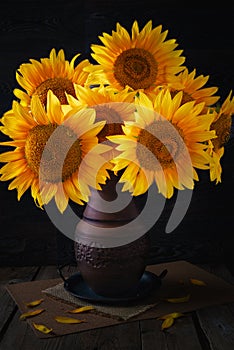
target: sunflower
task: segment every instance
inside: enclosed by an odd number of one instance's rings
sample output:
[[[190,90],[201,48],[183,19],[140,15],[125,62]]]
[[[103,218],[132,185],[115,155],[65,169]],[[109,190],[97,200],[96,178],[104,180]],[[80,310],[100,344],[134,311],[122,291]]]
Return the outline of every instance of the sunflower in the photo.
[[[183,91],[183,95],[182,102],[183,103],[191,101],[195,101],[195,103],[199,103],[204,102],[205,104],[205,112],[208,107],[214,105],[218,101],[220,97],[218,96],[212,96],[218,91],[218,87],[204,87],[208,81],[209,76],[200,75],[196,77],[196,72],[195,68],[190,74],[186,67],[183,72],[171,78],[170,82],[166,88],[170,87],[171,95],[173,96],[179,91]]]
[[[96,83],[99,81],[106,81],[106,83],[120,90],[126,87],[130,87],[134,91],[143,89],[146,93],[158,85],[169,82],[171,77],[183,70],[182,65],[185,59],[181,55],[183,50],[174,50],[178,45],[175,39],[165,40],[169,31],[162,32],[162,26],[160,25],[152,29],[152,21],[149,21],[141,31],[139,31],[138,22],[134,21],[132,28],[132,33],[131,37],[126,29],[117,22],[116,31],[112,31],[112,35],[105,33],[99,38],[104,45],[99,45],[95,44],[91,45],[92,52],[91,56],[100,64],[91,66],[91,72],[93,71],[88,80],[89,83]]]
[[[221,106],[218,111],[211,109],[215,116],[212,124],[211,125],[211,129],[216,131],[216,137],[210,141],[209,146],[210,144],[208,151],[212,157],[212,160],[210,168],[210,175],[211,181],[216,180],[216,183],[221,182],[221,175],[222,169],[220,163],[220,161],[224,153],[224,147],[230,138],[232,121],[232,117],[234,113],[234,95],[232,98],[232,92],[231,90],[228,96]]]
[[[139,93],[139,97],[136,100],[137,111],[135,115],[135,122],[125,122],[123,129],[125,135],[110,136],[111,141],[118,143],[117,150],[123,152],[113,160],[114,166],[113,170],[117,171],[125,169],[120,179],[124,184],[122,191],[130,190],[134,196],[142,194],[147,191],[150,185],[155,181],[159,192],[168,199],[172,196],[175,188],[181,190],[185,188],[193,189],[194,185],[194,180],[198,180],[198,176],[194,168],[204,169],[208,169],[210,158],[206,151],[207,146],[206,142],[216,135],[214,131],[209,131],[210,124],[213,120],[213,115],[202,115],[201,112],[205,103],[195,105],[194,101],[181,104],[182,98],[182,92],[177,93],[172,99],[169,91],[161,90],[152,102],[144,93]]]
[[[30,59],[30,63],[22,63],[16,73],[16,79],[19,84],[25,91],[16,88],[14,91],[15,96],[20,100],[22,105],[26,106],[30,104],[30,100],[33,95],[38,95],[43,105],[46,105],[47,91],[52,90],[55,95],[59,98],[61,104],[67,104],[67,101],[65,92],[75,97],[74,83],[84,85],[89,74],[83,70],[91,65],[87,59],[83,60],[75,67],[75,61],[80,54],[75,55],[71,61],[65,60],[65,55],[62,49],[57,54],[54,48],[50,51],[49,58],[42,58],[38,61],[34,59]]]
[[[98,140],[96,136],[104,126],[105,122],[94,123],[95,117],[95,110],[85,108],[75,112],[70,111],[66,116],[63,112],[59,99],[49,90],[47,98],[47,106],[46,111],[37,95],[32,97],[31,106],[31,113],[18,102],[13,100],[12,113],[1,119],[5,133],[13,139],[7,142],[1,142],[0,145],[16,147],[13,151],[8,151],[0,155],[0,162],[7,163],[0,169],[1,181],[12,180],[8,190],[17,189],[19,201],[26,190],[31,188],[31,194],[36,204],[40,207],[49,203],[53,197],[60,212],[64,212],[68,204],[69,199],[79,204],[87,203],[90,192],[89,186],[99,189],[109,175],[107,171],[107,164],[102,157],[102,153],[107,150],[108,146],[98,144]]]
[[[134,120],[134,115],[135,109],[134,100],[135,92],[129,92],[127,88],[121,91],[108,87],[103,86],[91,89],[86,87],[75,85],[75,89],[77,98],[80,103],[86,105],[95,109],[96,115],[95,122],[102,121],[106,121],[105,125],[98,135],[99,142],[107,142],[107,136],[118,134],[122,134],[122,126],[125,120],[126,121]],[[76,101],[70,97],[70,103],[74,102],[74,108],[76,104],[79,106]]]

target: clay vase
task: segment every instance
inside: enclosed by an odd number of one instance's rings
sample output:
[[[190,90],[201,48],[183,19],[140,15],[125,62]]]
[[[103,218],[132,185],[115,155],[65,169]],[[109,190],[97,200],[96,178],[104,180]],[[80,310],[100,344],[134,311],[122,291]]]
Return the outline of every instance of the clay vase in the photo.
[[[101,296],[115,298],[131,295],[133,295],[146,268],[147,257],[149,253],[150,243],[149,237],[142,226],[142,235],[135,239],[134,232],[136,225],[139,233],[139,223],[135,223],[134,220],[139,214],[139,207],[136,202],[136,199],[129,194],[129,199],[128,203],[123,209],[115,211],[106,211],[106,206],[116,200],[117,196],[116,187],[119,177],[113,174],[104,186],[102,191],[94,191],[83,213],[83,218],[76,227],[74,249],[78,269],[87,285],[97,294]]]

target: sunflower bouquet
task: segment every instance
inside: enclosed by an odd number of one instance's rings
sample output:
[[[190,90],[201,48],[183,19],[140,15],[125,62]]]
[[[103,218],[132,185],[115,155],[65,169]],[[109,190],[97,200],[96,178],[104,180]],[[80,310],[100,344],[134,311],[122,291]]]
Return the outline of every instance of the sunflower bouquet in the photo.
[[[123,184],[122,191],[130,191],[133,197],[145,193],[154,182],[159,192],[166,198],[172,198],[174,190],[193,189],[195,182],[200,180],[196,168],[210,171],[210,181],[221,182],[221,159],[224,153],[224,146],[230,135],[232,116],[234,112],[234,99],[231,91],[222,104],[218,102],[220,97],[216,95],[218,87],[207,87],[209,76],[197,75],[195,68],[191,73],[184,64],[185,59],[175,39],[167,39],[168,31],[163,31],[161,25],[153,28],[151,20],[140,31],[137,20],[133,22],[131,33],[118,23],[111,34],[104,33],[99,38],[102,43],[91,45],[91,56],[94,62],[85,59],[76,64],[79,53],[69,62],[65,57],[64,51],[52,49],[48,57],[21,64],[16,72],[16,79],[20,87],[13,90],[15,98],[11,109],[2,115],[0,129],[10,140],[1,142],[1,146],[14,148],[0,154],[0,162],[5,163],[0,170],[0,181],[11,181],[8,190],[17,189],[18,201],[29,188],[36,204],[41,208],[53,199],[62,214],[65,210],[70,200],[81,205],[89,201],[91,187],[100,190],[107,180],[111,171],[116,174],[120,173],[119,182]]]

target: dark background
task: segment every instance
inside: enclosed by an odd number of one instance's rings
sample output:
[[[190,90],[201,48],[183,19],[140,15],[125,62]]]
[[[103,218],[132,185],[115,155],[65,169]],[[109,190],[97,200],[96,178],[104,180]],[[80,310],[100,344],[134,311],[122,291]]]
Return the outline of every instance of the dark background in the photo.
[[[185,63],[190,70],[196,67],[197,75],[211,75],[207,86],[218,86],[222,102],[225,99],[233,85],[234,80],[233,67],[234,58],[233,5],[225,1],[220,2],[198,1],[193,2],[164,0],[154,1],[111,1],[106,0],[90,1],[49,1],[45,2],[25,0],[0,2],[0,116],[11,107],[14,88],[18,87],[15,78],[15,72],[19,65],[33,58],[38,60],[42,57],[48,57],[50,51],[53,47],[57,50],[64,49],[68,61],[77,53],[82,53],[81,59],[88,58],[92,61],[90,55],[90,44],[99,42],[98,35],[115,30],[117,21],[129,31],[136,18],[141,29],[151,18],[154,26],[162,24],[164,29],[169,31],[167,39],[176,38],[179,45],[178,49],[184,50]],[[192,201],[185,218],[173,233],[169,235],[164,234],[166,224],[173,206],[174,198],[166,203],[165,209],[156,225],[151,229],[152,247],[148,262],[157,262],[184,259],[194,262],[224,261],[232,268],[234,264],[232,254],[234,246],[233,207],[233,138],[232,136],[225,148],[225,154],[222,160],[223,171],[222,184],[217,185],[209,182],[209,174],[201,172],[201,179],[193,193]],[[8,182],[0,182],[0,214],[1,224],[0,247],[0,266],[64,263],[73,261],[72,242],[58,232],[44,212],[35,206],[29,191],[22,198],[21,202],[17,202],[16,191],[7,191]],[[0,140],[5,140],[4,135],[0,135]]]

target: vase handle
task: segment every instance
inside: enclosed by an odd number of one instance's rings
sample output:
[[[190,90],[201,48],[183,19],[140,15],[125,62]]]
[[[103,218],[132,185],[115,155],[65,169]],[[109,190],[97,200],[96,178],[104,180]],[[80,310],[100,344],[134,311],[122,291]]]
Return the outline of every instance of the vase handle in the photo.
[[[62,272],[62,269],[70,264],[64,264],[62,265],[58,265],[57,267],[57,271],[59,275],[62,279],[65,283],[67,281]]]
[[[161,279],[162,279],[167,275],[168,271],[167,269],[164,269],[160,274],[158,277]]]

